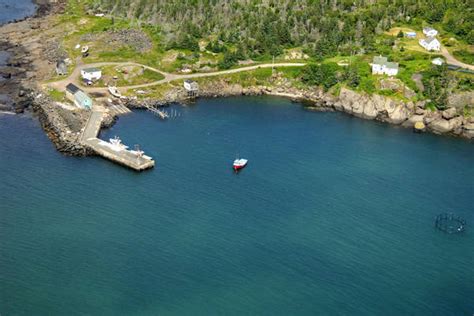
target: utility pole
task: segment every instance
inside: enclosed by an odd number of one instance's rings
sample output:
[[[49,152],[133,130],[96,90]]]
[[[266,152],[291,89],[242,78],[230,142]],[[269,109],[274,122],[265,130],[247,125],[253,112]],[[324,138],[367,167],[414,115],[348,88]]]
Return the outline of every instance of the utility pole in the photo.
[[[272,77],[275,73],[274,68],[275,61],[275,57],[276,56],[272,55]]]

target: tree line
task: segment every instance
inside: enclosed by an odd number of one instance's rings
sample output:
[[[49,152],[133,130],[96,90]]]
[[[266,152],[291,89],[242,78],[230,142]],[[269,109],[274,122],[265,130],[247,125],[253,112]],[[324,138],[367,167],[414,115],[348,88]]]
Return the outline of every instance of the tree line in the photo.
[[[238,50],[238,57],[249,58],[278,55],[287,47],[303,47],[308,54],[320,59],[338,54],[349,55],[373,50],[373,44],[375,36],[390,28],[395,23],[400,22],[421,27],[422,21],[442,26],[447,31],[470,44],[474,44],[474,14],[471,0],[235,0],[231,1],[225,0],[90,0],[90,7],[95,10],[102,10],[121,16],[160,26],[162,37],[168,48],[183,48],[195,51],[199,49],[198,40],[212,36],[215,40],[211,47],[211,51],[220,52],[224,50],[223,45]]]

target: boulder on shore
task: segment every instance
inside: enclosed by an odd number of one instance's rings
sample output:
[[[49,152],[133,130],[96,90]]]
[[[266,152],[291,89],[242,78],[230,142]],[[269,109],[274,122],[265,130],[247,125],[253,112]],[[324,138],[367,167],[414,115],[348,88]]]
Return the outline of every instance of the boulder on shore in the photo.
[[[457,115],[457,111],[456,108],[452,107],[451,108],[444,110],[442,113],[443,118],[448,119],[448,120],[456,116]]]

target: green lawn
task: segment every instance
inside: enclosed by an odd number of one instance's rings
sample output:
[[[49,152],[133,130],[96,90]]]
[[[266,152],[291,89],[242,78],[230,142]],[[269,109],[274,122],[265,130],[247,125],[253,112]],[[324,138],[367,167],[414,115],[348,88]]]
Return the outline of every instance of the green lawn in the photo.
[[[109,85],[114,85],[118,87],[124,86],[137,85],[149,83],[157,81],[164,79],[163,75],[154,71],[147,69],[143,69],[139,66],[126,65],[124,66],[110,66],[102,67],[102,78],[94,85],[100,87],[105,87]]]
[[[64,101],[65,99],[65,93],[57,90],[55,89],[49,89],[48,91],[49,95],[53,101],[60,102]]]

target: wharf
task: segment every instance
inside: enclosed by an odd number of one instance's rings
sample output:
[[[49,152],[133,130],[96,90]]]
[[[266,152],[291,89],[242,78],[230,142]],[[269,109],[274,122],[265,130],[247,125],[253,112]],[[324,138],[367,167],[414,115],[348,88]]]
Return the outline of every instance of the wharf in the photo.
[[[97,108],[93,108],[90,116],[87,122],[80,140],[84,145],[92,150],[99,155],[105,158],[135,170],[140,171],[155,167],[154,166],[155,162],[151,157],[144,155],[139,151],[135,151],[123,149],[119,150],[109,143],[98,138],[99,133],[104,114],[103,110]]]
[[[86,141],[85,145],[94,150],[98,155],[135,170],[140,171],[148,169],[154,167],[154,162],[151,157],[145,155],[141,156],[136,153],[138,152],[127,150],[122,150],[118,151],[109,146],[107,142],[104,141],[97,138],[93,138]]]

